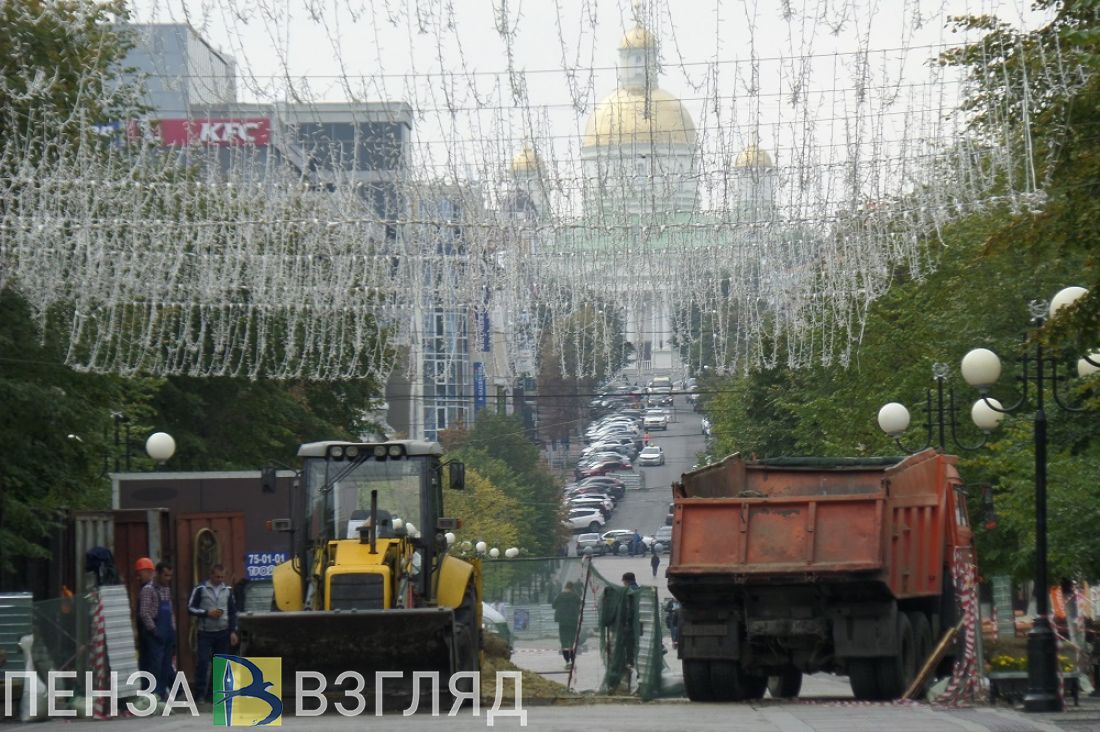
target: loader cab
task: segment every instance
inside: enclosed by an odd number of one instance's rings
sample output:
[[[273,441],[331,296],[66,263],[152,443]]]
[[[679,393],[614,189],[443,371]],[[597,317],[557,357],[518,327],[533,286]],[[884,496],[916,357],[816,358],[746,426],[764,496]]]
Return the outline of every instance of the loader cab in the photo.
[[[367,574],[377,575],[387,589],[376,598],[380,606],[408,605],[412,594],[401,591],[402,582],[414,588],[419,602],[430,602],[433,595],[432,573],[442,548],[436,546],[437,525],[442,514],[442,447],[437,443],[407,440],[382,443],[321,442],[302,445],[298,452],[303,461],[302,477],[306,535],[299,539],[300,566],[313,567],[319,581],[312,591],[322,596],[314,598],[316,608],[335,608],[336,587],[340,584],[340,575],[347,574],[346,583],[356,583]],[[461,471],[452,471],[452,485],[461,487]]]

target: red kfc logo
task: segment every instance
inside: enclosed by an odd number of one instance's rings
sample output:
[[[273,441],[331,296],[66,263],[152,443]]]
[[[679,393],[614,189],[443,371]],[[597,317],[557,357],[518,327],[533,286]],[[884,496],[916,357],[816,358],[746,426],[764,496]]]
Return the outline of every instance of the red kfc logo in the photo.
[[[161,145],[203,145],[236,146],[242,145],[265,146],[269,145],[270,129],[270,121],[266,118],[248,118],[244,119],[207,119],[199,120],[177,119],[161,119],[157,123]]]

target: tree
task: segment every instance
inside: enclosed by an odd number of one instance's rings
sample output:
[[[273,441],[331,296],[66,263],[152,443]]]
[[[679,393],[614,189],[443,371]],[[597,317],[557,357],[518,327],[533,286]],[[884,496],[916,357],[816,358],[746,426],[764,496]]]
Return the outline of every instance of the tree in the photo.
[[[524,437],[522,425],[515,416],[504,416],[481,411],[473,429],[463,436],[448,434],[448,444],[455,450],[454,455],[488,480],[506,495],[515,500],[519,507],[519,547],[536,556],[553,556],[561,538],[560,516],[561,494],[557,482],[542,464],[539,449]]]
[[[957,378],[960,359],[971,347],[988,346],[1007,359],[1019,353],[1027,322],[1026,302],[1038,293],[1053,293],[1081,268],[1080,258],[1031,258],[985,245],[1013,214],[1009,209],[996,209],[959,220],[943,230],[943,245],[929,244],[938,269],[922,281],[900,279],[870,308],[862,341],[849,363],[795,370],[785,367],[724,378],[706,407],[713,423],[717,457],[734,451],[769,456],[788,454],[829,456],[896,455],[901,451],[876,426],[876,412],[888,400],[909,404],[915,423],[904,440],[915,447],[923,443],[923,394],[931,385],[931,367],[936,361],[949,365],[957,391],[961,440],[976,442],[979,435],[969,422],[969,406],[978,395]],[[982,451],[960,454],[959,470],[975,498],[977,484],[992,484],[999,525],[991,531],[977,525],[982,571],[1028,577],[1032,568],[1034,476],[1031,426],[1026,415],[1011,419]],[[1052,413],[1050,448],[1052,571],[1091,568],[1086,574],[1100,570],[1100,562],[1087,527],[1093,516],[1096,420]],[[1009,378],[995,391],[1007,404],[1015,398]]]
[[[1089,284],[1090,296],[1068,317],[1053,325],[1050,335],[1056,338],[1070,337],[1080,351],[1097,347],[1093,337],[1100,329],[1100,269],[1096,255],[1100,250],[1100,156],[1096,133],[1100,123],[1100,110],[1095,101],[1100,93],[1100,22],[1095,0],[1036,0],[1036,9],[1052,13],[1051,22],[1031,32],[1019,31],[988,16],[971,16],[955,19],[959,27],[983,32],[980,41],[943,53],[941,63],[958,67],[967,72],[970,92],[964,106],[972,132],[980,139],[1004,138],[1015,147],[1012,158],[1019,166],[1003,173],[1020,179],[1029,164],[1041,189],[1035,205],[1015,210],[989,237],[990,251],[1026,253],[1033,259],[1066,257],[1083,265],[1069,284]]]
[[[632,350],[624,340],[622,323],[608,304],[598,302],[582,306],[576,312],[544,329],[538,352],[539,409],[544,433],[556,441],[567,435],[583,419],[588,401],[598,385],[624,366]]]

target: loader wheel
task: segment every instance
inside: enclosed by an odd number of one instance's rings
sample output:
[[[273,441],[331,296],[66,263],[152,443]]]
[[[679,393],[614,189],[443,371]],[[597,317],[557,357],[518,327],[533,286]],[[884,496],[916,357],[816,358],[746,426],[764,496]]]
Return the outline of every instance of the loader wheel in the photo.
[[[854,697],[859,700],[877,700],[879,695],[876,662],[875,658],[850,658],[847,663],[848,673],[850,684]]]
[[[705,660],[691,659],[683,659],[682,664],[685,690],[690,700],[703,702],[714,701],[715,697],[711,689],[709,662]]]
[[[896,635],[898,640],[898,654],[876,659],[880,698],[884,700],[897,699],[903,695],[916,674],[916,663],[913,628],[906,614],[899,611],[897,615]]]
[[[915,611],[908,614],[913,631],[915,660],[915,674],[920,672],[933,650],[933,640],[930,624],[925,613],[920,611]],[[924,697],[927,691],[928,685],[927,680],[924,685],[916,691],[916,698],[920,699]]]
[[[768,677],[768,691],[773,698],[780,699],[789,699],[796,698],[800,692],[803,676],[802,672],[796,668],[790,667],[783,670],[780,674]]]
[[[477,626],[476,613],[477,595],[475,585],[471,581],[467,586],[460,606],[454,610],[456,672],[475,672],[480,670],[480,630]],[[473,691],[473,679],[462,679],[456,682],[456,687],[461,693],[468,694]]]

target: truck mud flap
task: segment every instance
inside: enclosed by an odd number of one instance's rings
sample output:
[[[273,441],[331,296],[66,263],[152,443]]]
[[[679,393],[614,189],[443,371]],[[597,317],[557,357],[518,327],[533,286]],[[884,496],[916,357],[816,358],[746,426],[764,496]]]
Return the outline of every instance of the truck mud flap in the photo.
[[[450,608],[391,609],[390,610],[247,613],[240,616],[241,655],[253,657],[277,657],[282,659],[283,694],[285,699],[295,695],[296,672],[322,673],[327,681],[326,692],[331,697],[344,697],[343,689],[356,686],[352,681],[337,687],[334,679],[344,672],[353,671],[362,674],[365,684],[361,694],[370,699],[375,695],[375,672],[402,672],[402,678],[384,678],[383,695],[397,703],[412,696],[412,672],[438,672],[440,693],[446,692],[450,675],[456,668],[454,612]],[[428,695],[430,685],[425,680],[421,694]],[[306,681],[303,688],[315,688],[318,682]]]

